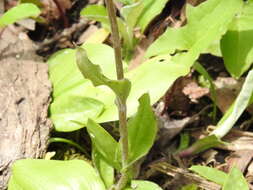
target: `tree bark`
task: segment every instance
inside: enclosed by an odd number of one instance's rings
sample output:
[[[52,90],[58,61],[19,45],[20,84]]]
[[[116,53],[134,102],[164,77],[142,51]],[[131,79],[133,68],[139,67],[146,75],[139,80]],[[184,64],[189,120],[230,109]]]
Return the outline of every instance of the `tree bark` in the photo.
[[[45,154],[51,123],[47,117],[50,100],[51,85],[48,79],[48,69],[46,64],[42,62],[35,52],[35,46],[25,33],[18,31],[13,27],[9,27],[2,31],[0,42],[0,190],[6,189],[10,173],[10,167],[15,160],[26,158],[40,158]]]

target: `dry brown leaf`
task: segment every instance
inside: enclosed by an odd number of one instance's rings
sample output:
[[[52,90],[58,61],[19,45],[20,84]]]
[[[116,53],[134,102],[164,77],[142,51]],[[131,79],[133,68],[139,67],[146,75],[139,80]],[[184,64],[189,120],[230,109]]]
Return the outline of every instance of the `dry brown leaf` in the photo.
[[[234,167],[235,166],[239,169],[240,169],[243,174],[247,168],[248,164],[249,164],[253,157],[253,150],[239,150],[233,153],[229,156],[226,159],[227,166],[225,170],[228,171]]]
[[[208,94],[209,93],[209,89],[207,88],[201,87],[194,81],[193,81],[189,83],[182,89],[184,90],[182,90],[185,95],[189,97],[191,101],[197,103],[195,102],[199,102],[196,100]]]

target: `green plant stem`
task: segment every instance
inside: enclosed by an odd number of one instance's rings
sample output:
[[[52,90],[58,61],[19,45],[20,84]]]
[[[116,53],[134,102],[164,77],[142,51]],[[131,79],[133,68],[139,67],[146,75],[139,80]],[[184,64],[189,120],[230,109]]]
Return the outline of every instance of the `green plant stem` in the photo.
[[[126,101],[121,99],[117,96],[117,103],[119,118],[119,124],[120,138],[122,153],[122,163],[123,169],[121,173],[121,177],[118,182],[116,186],[116,190],[120,190],[124,188],[127,184],[129,179],[127,166],[128,156],[128,141],[127,120],[127,112]],[[116,13],[115,7],[112,0],[106,0],[107,9],[109,17],[111,27],[111,31],[112,37],[115,56],[117,79],[120,80],[124,79],[123,65],[122,61],[121,50],[121,42],[119,34],[118,26],[117,22]]]

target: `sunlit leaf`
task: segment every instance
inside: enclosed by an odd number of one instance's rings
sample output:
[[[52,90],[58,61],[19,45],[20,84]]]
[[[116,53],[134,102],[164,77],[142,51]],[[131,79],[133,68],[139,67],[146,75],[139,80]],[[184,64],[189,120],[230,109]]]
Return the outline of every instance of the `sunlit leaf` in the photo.
[[[205,166],[201,166],[195,165],[189,168],[190,170],[195,172],[199,175],[203,177],[220,185],[223,185],[227,179],[228,178],[228,174],[225,173],[217,169]]]
[[[120,11],[121,11],[121,15],[124,17],[125,21],[129,27],[131,27],[133,29],[135,27],[139,17],[142,12],[144,8],[144,5],[143,0],[141,0],[136,3],[129,5],[123,7]]]
[[[155,17],[161,13],[167,2],[169,2],[169,0],[158,0],[160,1],[154,0],[142,0],[143,4],[143,10],[138,20],[136,25],[141,28],[142,31],[144,31],[148,25]]]
[[[100,22],[108,29],[110,29],[110,25],[106,8],[102,5],[98,5],[94,4],[96,5],[89,5],[87,6],[83,9],[82,10],[80,14],[86,18]]]
[[[105,190],[105,186],[95,170],[90,164],[84,161],[78,160],[66,161],[44,160],[34,160],[28,159],[26,160],[22,160],[16,161],[12,167],[12,175],[8,186],[8,190],[52,190],[61,189],[88,190]]]
[[[40,13],[41,12],[39,8],[35,5],[30,3],[25,3],[18,5],[12,8],[5,13],[0,18],[0,27],[3,27],[13,23],[19,20],[30,17],[37,17]]]
[[[65,132],[79,129],[85,126],[87,122],[88,118],[96,118],[103,112],[104,108],[104,104],[101,102],[95,99],[87,97],[73,96],[68,96],[68,98],[62,97],[58,98],[61,103],[51,107],[51,114],[52,112],[51,118],[53,122],[56,129],[56,130],[61,131],[65,131]],[[68,124],[68,127],[65,127],[66,123]]]
[[[253,70],[251,70],[248,74],[241,90],[234,103],[233,103],[225,114],[219,122],[217,128],[211,133],[213,134],[220,138],[221,138],[229,132],[229,131],[234,125],[249,104],[253,93]]]
[[[146,53],[146,57],[150,57],[156,55],[168,53],[169,54],[173,53],[177,50],[188,50],[187,57],[182,61],[192,62],[192,59],[197,59],[200,53],[206,50],[212,43],[214,41],[220,38],[226,31],[228,26],[236,14],[240,9],[244,1],[232,0],[228,1],[218,0],[209,0],[196,7],[193,7],[189,5],[187,6],[186,11],[188,20],[186,25],[180,28],[168,28],[165,33],[158,38],[149,48]],[[226,11],[224,11],[224,7],[226,7]],[[219,19],[217,19],[217,15],[219,15]]]
[[[129,152],[129,164],[133,163],[134,162],[148,153],[154,142],[156,136],[157,128],[156,120],[150,104],[150,99],[148,94],[144,94],[139,100],[140,105],[139,106],[138,110],[135,116],[129,120],[128,124],[128,128]]]
[[[240,13],[238,13],[230,25],[229,29],[223,37],[221,41],[221,49],[224,60],[225,66],[232,76],[239,78],[243,73],[249,69],[253,62],[253,38],[252,40],[253,32],[253,1],[248,1],[243,3],[244,5]]]
[[[238,169],[234,167],[230,172],[226,181],[224,185],[223,186],[222,190],[249,190],[249,187],[246,180],[243,175],[241,171]]]
[[[72,96],[85,97],[96,99],[104,104],[104,109],[98,117],[91,118],[98,123],[117,120],[118,119],[117,108],[115,104],[115,95],[108,87],[104,86],[94,87],[90,81],[84,78],[79,70],[75,61],[75,50],[66,49],[55,54],[48,60],[49,66],[50,80],[52,81],[54,89],[53,94],[53,102],[50,107],[51,117],[54,117],[54,107],[58,107],[67,99],[71,98]],[[127,102],[128,117],[136,113],[138,105],[138,99],[145,93],[149,92],[151,105],[161,98],[173,82],[179,77],[185,75],[189,72],[189,68],[182,64],[177,64],[170,61],[170,56],[160,56],[146,61],[137,68],[128,72],[126,69],[125,75],[131,82],[132,86]],[[83,46],[87,53],[89,59],[93,63],[100,66],[103,73],[106,77],[114,79],[116,78],[114,57],[113,50],[111,47],[101,44],[85,44]],[[64,123],[58,121],[54,121],[62,124],[62,126],[58,126],[56,129],[68,131],[79,129],[82,125],[78,125],[78,127],[72,127],[72,121],[66,119]],[[83,121],[76,121],[77,124]],[[68,112],[71,114],[72,111]]]
[[[97,21],[101,23],[106,29],[110,31],[111,30],[110,25],[110,24],[106,8],[104,6],[100,5],[89,5],[83,9],[82,10],[80,14],[86,18],[88,19]],[[122,36],[127,47],[132,48],[133,46],[133,32],[131,28],[127,25],[126,24],[121,18],[117,17],[118,26],[121,37]]]

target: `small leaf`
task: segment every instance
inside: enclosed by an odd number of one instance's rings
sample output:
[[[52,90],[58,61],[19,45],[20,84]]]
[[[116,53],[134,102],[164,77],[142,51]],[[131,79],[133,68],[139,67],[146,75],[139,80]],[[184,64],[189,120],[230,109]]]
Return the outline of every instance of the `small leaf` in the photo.
[[[88,5],[88,6],[84,8],[81,12],[81,15],[86,17],[88,19],[97,21],[101,23],[107,30],[111,31],[110,24],[106,8],[104,6],[100,5]],[[129,28],[126,24],[121,18],[117,17],[117,21],[119,29],[120,34],[123,38],[124,39],[124,43],[129,47],[133,47],[133,34],[132,29]]]
[[[0,27],[4,27],[10,24],[12,24],[17,21],[23,19],[30,17],[37,17],[40,13],[41,12],[39,8],[35,5],[30,3],[25,3],[23,4],[17,5],[17,6],[12,8],[5,13],[4,14],[4,15],[0,17]]]
[[[96,86],[105,85],[111,88],[114,92],[122,101],[126,101],[130,91],[131,85],[130,81],[126,79],[118,80],[111,80],[107,78],[107,77],[103,75],[101,70],[99,66],[92,63],[91,62],[88,58],[84,49],[80,48],[78,48],[77,51],[77,64],[84,77],[92,81],[93,85]]]
[[[100,175],[100,176],[104,183],[107,189],[109,189],[114,183],[114,168],[109,164],[105,161],[105,160],[97,150],[95,146],[93,144],[92,149],[92,160],[94,164]]]
[[[150,99],[148,94],[144,94],[139,100],[139,107],[137,113],[134,117],[129,120],[128,125],[128,131],[129,135],[128,139],[129,141],[129,158],[128,163],[130,164],[136,161],[143,156],[148,153],[154,142],[156,136],[157,128],[156,120],[150,104]]]
[[[249,190],[249,187],[246,180],[240,170],[234,167],[230,172],[226,181],[224,185],[223,186],[222,190]]]
[[[207,179],[208,180],[212,181],[222,186],[224,184],[228,177],[228,174],[225,173],[217,169],[205,166],[201,166],[195,165],[188,169],[190,169],[190,170],[195,172],[199,175]]]
[[[16,161],[12,167],[12,175],[8,186],[8,190],[46,190],[66,189],[85,190],[83,189],[92,190],[105,190],[105,187],[102,181],[97,174],[94,168],[88,163],[84,161],[78,160],[65,161],[47,160],[36,160],[28,159],[26,160],[20,160]]]
[[[89,119],[87,125],[87,129],[93,143],[96,149],[106,161],[108,163],[116,169],[119,170],[121,169],[121,165],[119,161],[119,155],[118,142],[102,127],[93,121],[94,120]]]
[[[144,31],[148,25],[155,17],[161,13],[167,2],[169,2],[169,0],[161,0],[157,1],[151,0],[142,0],[143,4],[144,7],[142,12],[138,20],[136,25],[140,27],[143,33]]]
[[[137,180],[133,180],[132,182],[131,180],[131,187],[126,188],[123,190],[161,190],[163,189],[156,184],[150,181]]]
[[[233,77],[239,78],[243,73],[249,69],[253,62],[253,38],[252,40],[253,32],[253,1],[248,1],[244,3],[242,11],[236,15],[234,19],[230,25],[229,29],[223,37],[221,41],[221,49],[224,60],[225,65],[227,69]]]
[[[83,16],[84,16],[88,19],[97,21],[102,23],[102,24],[106,29],[110,29],[110,25],[106,8],[102,5],[89,5],[82,9],[80,15]]]

